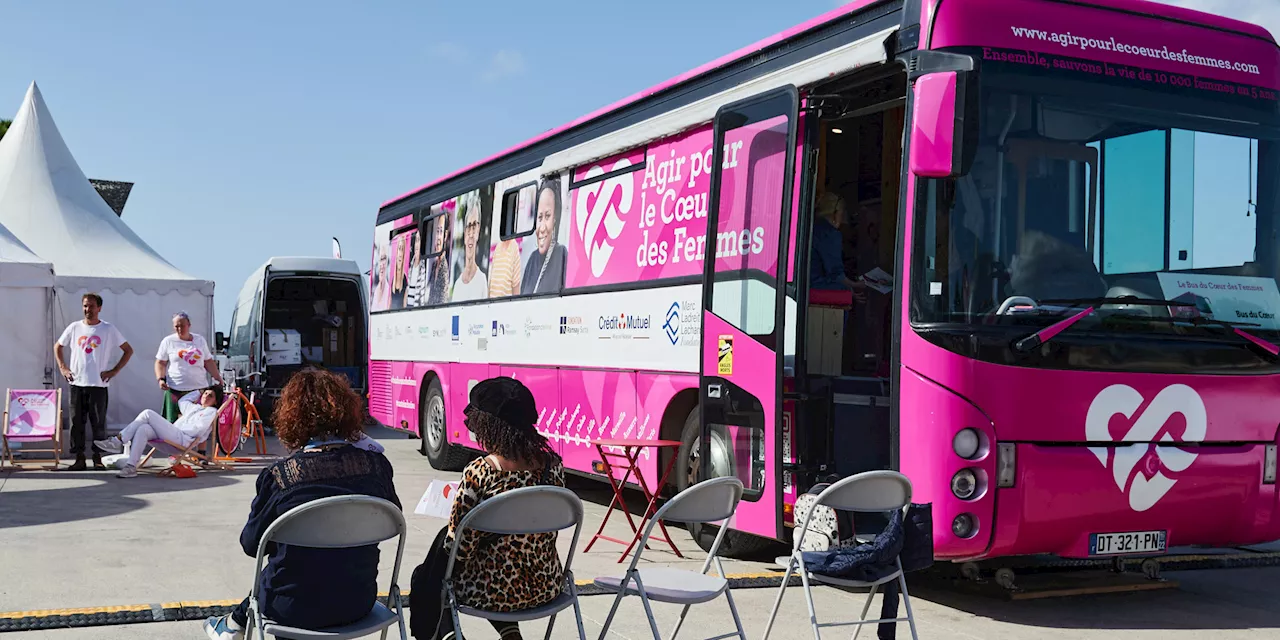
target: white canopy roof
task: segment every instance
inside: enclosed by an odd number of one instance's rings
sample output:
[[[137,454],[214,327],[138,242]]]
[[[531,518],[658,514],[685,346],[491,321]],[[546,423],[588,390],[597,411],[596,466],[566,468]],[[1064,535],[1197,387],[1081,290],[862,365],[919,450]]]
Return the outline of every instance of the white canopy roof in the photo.
[[[191,277],[168,262],[136,234],[109,207],[84,175],[60,134],[34,81],[0,146],[0,222],[36,254],[53,263],[61,285],[118,291],[198,291],[212,296],[214,283]]]
[[[0,224],[0,287],[52,287],[54,282],[52,265],[36,255],[8,230],[4,225]]]

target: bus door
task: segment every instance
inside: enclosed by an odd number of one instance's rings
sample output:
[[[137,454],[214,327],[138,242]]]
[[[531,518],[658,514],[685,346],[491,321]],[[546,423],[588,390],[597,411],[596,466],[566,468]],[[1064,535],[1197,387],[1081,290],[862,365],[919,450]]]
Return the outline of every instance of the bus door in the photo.
[[[701,376],[700,478],[712,477],[712,469],[728,469],[746,488],[732,528],[771,538],[782,538],[780,417],[786,321],[785,288],[790,212],[792,201],[799,93],[790,85],[721,107],[715,118],[704,280]],[[711,460],[713,455],[729,460]]]

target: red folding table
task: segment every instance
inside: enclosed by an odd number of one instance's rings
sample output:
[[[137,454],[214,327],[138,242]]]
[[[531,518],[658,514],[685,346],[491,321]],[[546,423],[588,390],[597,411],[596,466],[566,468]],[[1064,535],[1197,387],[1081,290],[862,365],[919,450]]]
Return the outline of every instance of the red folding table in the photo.
[[[584,552],[588,552],[598,538],[628,546],[618,561],[622,562],[638,542],[649,519],[656,513],[658,497],[665,486],[678,456],[671,455],[655,487],[651,491],[640,469],[639,460],[644,449],[652,448],[659,453],[664,449],[678,449],[681,442],[666,440],[609,439],[591,441],[600,455],[605,474],[614,493],[614,497],[598,530],[585,547]],[[626,484],[633,472],[647,502],[647,507],[637,526],[626,504],[623,492]],[[604,535],[603,531],[615,506],[619,504],[633,532],[630,542]],[[672,541],[663,523],[659,520],[658,525],[663,537],[677,557],[684,558]],[[620,480],[615,476],[615,469],[625,472]],[[621,449],[622,453],[609,450],[611,448]]]

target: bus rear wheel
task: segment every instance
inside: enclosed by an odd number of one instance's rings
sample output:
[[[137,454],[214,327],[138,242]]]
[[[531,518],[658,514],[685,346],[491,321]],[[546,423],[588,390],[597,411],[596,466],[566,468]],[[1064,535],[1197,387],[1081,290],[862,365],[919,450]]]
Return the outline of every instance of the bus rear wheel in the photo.
[[[704,479],[701,461],[701,437],[700,410],[696,406],[688,415],[682,430],[681,441],[673,474],[677,491],[681,491]],[[773,548],[777,542],[738,531],[730,530],[725,535],[717,555],[733,558],[747,558],[757,556]],[[710,446],[710,477],[733,476],[730,444],[719,432],[712,432]],[[709,551],[719,531],[718,526],[689,523],[688,530],[697,544],[705,551]]]
[[[421,436],[420,452],[427,457],[430,464],[434,469],[445,471],[460,471],[470,461],[470,457],[464,450],[449,443],[447,437],[447,427],[444,398],[439,380],[432,380],[420,409],[419,425]]]

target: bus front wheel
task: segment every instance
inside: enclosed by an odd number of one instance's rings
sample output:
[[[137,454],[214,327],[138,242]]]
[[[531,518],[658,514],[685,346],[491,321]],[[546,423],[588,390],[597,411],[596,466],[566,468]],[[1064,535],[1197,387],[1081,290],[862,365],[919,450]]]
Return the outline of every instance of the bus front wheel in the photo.
[[[701,461],[701,437],[700,411],[696,406],[688,416],[682,429],[681,444],[677,453],[676,467],[673,471],[677,491],[681,491],[704,479]],[[744,558],[756,556],[772,548],[777,542],[738,531],[729,530],[724,537],[717,555],[734,558]],[[708,477],[733,476],[731,451],[730,444],[721,432],[712,431],[709,446],[710,470]],[[719,531],[718,526],[688,523],[688,531],[703,551],[709,551]]]
[[[420,452],[427,457],[430,464],[434,469],[446,471],[460,471],[471,459],[464,450],[449,443],[447,437],[447,427],[444,398],[439,380],[432,379],[424,400],[420,406],[419,426],[421,437]]]

